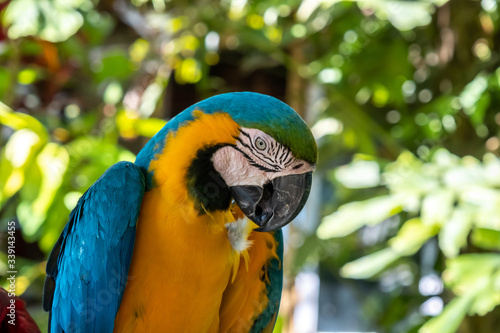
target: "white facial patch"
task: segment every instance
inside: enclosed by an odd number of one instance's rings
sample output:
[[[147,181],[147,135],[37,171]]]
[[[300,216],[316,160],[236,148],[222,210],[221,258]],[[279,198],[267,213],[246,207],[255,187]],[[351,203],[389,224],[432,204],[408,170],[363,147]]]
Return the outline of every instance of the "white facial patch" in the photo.
[[[248,239],[251,229],[250,221],[247,217],[243,217],[233,222],[227,223],[226,222],[225,226],[228,232],[228,239],[230,243],[232,248],[239,253],[241,253],[246,250],[252,245],[252,241]]]
[[[296,174],[300,174],[313,171],[316,167],[305,161],[295,158],[289,149],[280,144],[269,135],[257,129],[245,128],[241,128],[235,146],[227,146],[220,149],[212,156],[212,160],[214,167],[221,175],[228,186],[245,185],[249,185],[262,186],[275,178],[288,175]]]

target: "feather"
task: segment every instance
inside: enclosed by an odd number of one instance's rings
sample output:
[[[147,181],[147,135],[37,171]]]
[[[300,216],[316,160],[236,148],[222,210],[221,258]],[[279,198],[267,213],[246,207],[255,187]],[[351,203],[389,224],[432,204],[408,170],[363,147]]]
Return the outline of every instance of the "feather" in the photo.
[[[83,332],[112,332],[115,318],[120,305],[127,278],[135,237],[135,228],[145,187],[145,180],[142,171],[131,162],[120,162],[111,167],[81,197],[61,235],[51,253],[46,267],[47,277],[45,282],[43,306],[46,311],[50,311],[50,332],[72,331],[76,328]]]

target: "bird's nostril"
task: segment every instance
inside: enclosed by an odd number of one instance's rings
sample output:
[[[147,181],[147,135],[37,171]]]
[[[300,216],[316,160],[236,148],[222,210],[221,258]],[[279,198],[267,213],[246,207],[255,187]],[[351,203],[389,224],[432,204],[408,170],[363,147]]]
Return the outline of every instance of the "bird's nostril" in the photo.
[[[257,205],[255,209],[255,214],[259,219],[262,214],[263,210],[261,206]]]
[[[266,184],[265,183],[263,190],[263,198],[268,198],[272,197],[274,190],[273,184],[270,182]]]

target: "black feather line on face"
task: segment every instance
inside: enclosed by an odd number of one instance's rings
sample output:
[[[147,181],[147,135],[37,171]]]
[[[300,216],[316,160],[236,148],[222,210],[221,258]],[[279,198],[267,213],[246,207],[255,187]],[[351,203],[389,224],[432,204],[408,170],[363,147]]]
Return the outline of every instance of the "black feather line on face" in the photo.
[[[278,154],[276,154],[276,159],[279,161],[285,153],[284,149],[281,146],[279,150],[278,149]],[[278,155],[279,153],[279,157]]]
[[[250,165],[251,165],[258,168],[258,169],[262,171],[274,173],[279,171],[277,170],[275,170],[269,169],[265,167],[255,163],[250,163]]]
[[[289,166],[294,162],[293,158],[290,157],[288,161],[286,161],[286,163],[284,165],[285,168]]]
[[[262,156],[262,158],[258,155],[262,155],[253,147],[253,143],[251,148],[250,146],[249,146],[245,143],[239,138],[236,139],[242,144],[240,145],[242,145],[250,150],[254,156],[260,160],[261,162],[266,164],[273,168],[278,169],[280,168],[279,165],[273,164],[275,161],[270,158],[266,157],[268,156]],[[247,156],[249,155],[245,154],[244,154],[247,158],[248,159],[255,162],[254,160]],[[267,159],[268,161],[264,160],[263,158]],[[239,151],[243,153],[240,149]],[[258,154],[255,153],[257,152]]]
[[[240,132],[246,136],[247,136],[250,141],[251,141],[251,136],[247,133],[244,131],[240,129]]]
[[[242,131],[242,133],[246,135],[249,139],[251,147],[250,147],[242,142],[240,141],[242,144],[251,150],[254,156],[258,158],[263,162],[273,166],[274,167],[276,167],[277,166],[272,164],[276,162],[271,158],[263,154],[254,144],[254,143],[251,138],[248,134]],[[268,160],[269,162],[264,161],[264,159]]]
[[[255,157],[259,158],[262,161],[270,165],[272,165],[278,167],[278,165],[273,164],[278,161],[276,161],[269,157],[258,151],[252,151]],[[268,162],[264,161],[267,160],[268,160]]]
[[[286,161],[288,157],[290,152],[289,151],[288,149],[285,150],[286,154],[286,155],[280,159],[280,163],[282,164]]]
[[[291,154],[291,151],[286,147],[281,145],[273,140],[267,142],[268,144],[267,155],[255,147],[252,137],[246,132],[240,129],[240,132],[248,138],[250,144],[245,143],[238,137],[234,137],[244,147],[251,151],[253,158],[239,149],[238,149],[252,164],[252,165],[257,167],[261,170],[271,172],[276,172],[288,167],[293,164],[295,160]],[[257,159],[268,167],[257,164],[255,159]],[[294,169],[298,169],[304,165],[302,163],[294,167]],[[268,155],[273,156],[274,157],[269,157]]]
[[[278,172],[278,170],[275,170],[267,168],[257,163],[253,159],[240,149],[236,147],[233,147],[238,151],[249,161],[251,165],[258,168],[259,170],[269,172]]]
[[[261,150],[256,147],[255,146],[251,136],[249,134],[242,130],[239,131],[246,136],[249,140],[250,144],[251,144],[251,149],[255,151],[258,151]],[[243,144],[244,144],[240,139],[239,141]],[[249,148],[250,148],[248,145],[244,145]],[[267,142],[265,139],[264,141],[267,143]]]

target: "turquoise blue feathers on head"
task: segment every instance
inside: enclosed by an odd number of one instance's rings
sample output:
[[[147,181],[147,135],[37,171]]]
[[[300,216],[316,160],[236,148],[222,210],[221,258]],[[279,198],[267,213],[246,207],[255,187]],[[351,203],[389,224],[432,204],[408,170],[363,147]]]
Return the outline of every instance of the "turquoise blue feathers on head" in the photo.
[[[271,96],[250,92],[241,92],[218,95],[200,102],[187,109],[188,112],[198,109],[206,113],[222,112],[226,112],[242,127],[258,129],[268,134],[278,142],[290,149],[296,158],[304,160],[315,165],[317,158],[317,150],[315,140],[307,125],[302,119],[290,106]]]
[[[167,135],[176,131],[186,123],[195,119],[192,111],[199,110],[206,114],[213,114],[219,112],[227,113],[241,127],[258,129],[274,138],[277,142],[288,148],[297,159],[303,160],[313,165],[316,163],[318,154],[314,137],[306,124],[298,114],[288,105],[273,97],[253,92],[236,92],[218,95],[204,100],[189,107],[168,122],[163,129],[156,134],[140,152],[135,163],[147,173],[151,161],[163,150]],[[151,175],[148,175],[148,189],[152,188]]]

